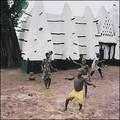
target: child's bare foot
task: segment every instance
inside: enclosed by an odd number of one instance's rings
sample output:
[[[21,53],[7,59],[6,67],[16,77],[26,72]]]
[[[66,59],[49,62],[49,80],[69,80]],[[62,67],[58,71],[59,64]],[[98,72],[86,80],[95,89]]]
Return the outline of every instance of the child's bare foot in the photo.
[[[80,112],[82,108],[82,104],[79,104],[79,110]]]
[[[83,109],[79,109],[79,113],[81,110]]]
[[[91,82],[91,80],[88,81]]]
[[[96,85],[93,85],[94,88],[96,88]]]
[[[65,107],[63,111],[67,111],[67,107],[66,109]]]

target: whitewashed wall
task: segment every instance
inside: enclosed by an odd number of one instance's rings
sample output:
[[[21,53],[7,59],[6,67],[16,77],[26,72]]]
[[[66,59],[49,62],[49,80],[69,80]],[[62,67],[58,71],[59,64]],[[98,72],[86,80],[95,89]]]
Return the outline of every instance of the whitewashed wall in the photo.
[[[95,35],[97,32],[97,27],[95,23],[93,22],[96,20],[93,15],[91,10],[90,7],[86,7],[85,10],[85,11],[83,16],[85,20],[86,18],[86,24],[87,22],[86,27],[86,32],[87,36],[86,37],[87,41],[86,39],[87,51],[87,59],[93,59],[95,57],[95,53],[97,52],[95,45],[98,45],[98,41],[95,36]]]
[[[111,19],[109,14],[104,7],[100,7],[102,8],[100,9],[97,17],[98,21],[99,19],[98,24],[100,25],[100,29],[101,37],[99,38],[99,42],[108,43],[116,43],[115,36],[114,37],[113,23]],[[108,57],[109,47],[106,45],[104,45],[104,58],[107,59],[108,59]],[[111,47],[110,60],[112,58],[113,52],[114,51],[113,46]]]
[[[79,17],[76,16],[72,18],[76,18],[72,21],[74,21],[75,27],[75,34],[78,40],[79,46],[79,54],[83,54],[84,56],[85,58],[87,54],[87,44],[86,46],[87,42],[86,35],[87,37],[86,30],[86,24],[87,24],[85,19],[83,17]]]
[[[24,33],[24,39],[28,42],[24,43],[24,46],[22,46],[22,50],[25,54],[23,55],[23,59],[27,60],[25,59],[29,58],[31,60],[41,60],[45,58],[45,53],[51,50],[53,51],[53,47],[52,38],[50,34],[50,32],[48,28],[47,19],[46,15],[43,10],[42,2],[40,1],[36,1],[34,4],[33,8],[28,19],[27,20],[26,26],[28,26],[29,31],[26,31],[26,33]],[[40,28],[43,28],[41,31]],[[20,39],[22,39],[21,37]]]
[[[48,29],[50,29],[52,40],[53,42],[54,56],[55,59],[63,59],[63,58],[64,50],[63,52],[64,48],[64,41],[65,37],[64,32],[64,22],[65,22],[61,17],[61,15],[49,14],[47,14]]]
[[[31,10],[27,11],[29,15],[27,15],[22,18],[23,22],[18,25],[24,29],[28,29],[28,30],[24,32],[20,32],[18,36],[18,38],[23,40],[24,39],[26,41],[20,41],[19,39],[20,48],[23,54],[22,53],[23,60],[27,60],[28,57],[31,60],[41,60],[45,58],[45,53],[51,50],[54,52],[53,57],[53,59],[64,59],[64,60],[70,56],[72,57],[72,59],[76,60],[78,59],[80,54],[84,54],[87,59],[92,59],[95,57],[95,53],[99,53],[99,42],[108,43],[117,43],[116,47],[115,58],[119,59],[119,37],[119,21],[118,8],[117,11],[115,5],[111,10],[109,14],[104,7],[101,7],[96,18],[94,17],[90,7],[86,7],[84,12],[83,17],[75,16],[73,16],[72,12],[68,4],[66,2],[65,4],[61,15],[60,15],[45,13],[44,10],[43,6],[41,1],[37,1],[33,3],[35,4]],[[109,47],[105,45],[103,45],[104,49],[104,58],[108,59],[108,55]],[[112,57],[113,51],[113,47],[112,45],[111,52],[111,56],[109,57]],[[38,29],[43,28],[43,31]],[[110,35],[105,35],[103,34],[108,34]],[[115,35],[114,37],[114,33],[115,31]]]
[[[71,19],[73,18],[73,16],[71,10],[66,2],[63,9],[62,16],[63,20],[65,20],[64,29],[65,33],[65,37],[64,42],[65,43],[64,48],[64,59],[68,58],[69,56],[74,59],[74,60],[79,58],[79,45],[78,47],[79,43],[78,40],[76,36],[77,35],[72,34],[75,33],[75,28],[74,24]]]
[[[110,18],[112,22],[113,26],[113,29],[115,34],[114,38],[116,43],[117,43],[115,51],[117,51],[115,53],[115,57],[116,59],[120,59],[119,56],[120,52],[119,54],[120,46],[120,32],[119,34],[120,29],[119,18],[119,6],[113,5],[110,11]]]

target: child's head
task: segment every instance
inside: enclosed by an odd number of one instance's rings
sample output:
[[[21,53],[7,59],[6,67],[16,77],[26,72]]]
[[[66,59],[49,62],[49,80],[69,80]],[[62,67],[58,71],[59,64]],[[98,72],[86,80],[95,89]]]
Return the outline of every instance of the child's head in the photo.
[[[49,58],[49,53],[44,54],[46,55],[46,58]]]
[[[99,53],[96,53],[96,57],[99,58],[100,54],[99,56]]]
[[[82,58],[83,58],[83,54],[80,54],[79,57]]]
[[[79,78],[83,75],[79,72],[78,74],[77,74],[78,79]]]
[[[53,51],[50,51],[49,54],[52,55],[53,53]]]
[[[86,59],[82,60],[82,64],[86,64],[86,60],[84,60]]]
[[[81,68],[79,70],[78,68],[77,77],[80,78],[83,74],[84,70],[85,69]]]

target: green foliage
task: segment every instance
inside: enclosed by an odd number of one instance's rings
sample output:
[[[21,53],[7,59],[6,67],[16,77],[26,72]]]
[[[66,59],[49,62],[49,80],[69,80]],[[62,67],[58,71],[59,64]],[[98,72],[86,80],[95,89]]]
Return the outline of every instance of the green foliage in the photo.
[[[12,27],[16,27],[18,25],[18,21],[21,16],[23,15],[24,11],[28,6],[28,2],[25,0],[12,0],[13,4],[11,5],[9,5],[9,4],[11,0],[4,0],[1,2],[1,6],[0,9],[1,13],[0,26],[2,31],[7,31],[9,29],[9,25],[14,26]]]
[[[9,22],[9,17],[8,10],[9,12],[8,7],[8,5],[6,0],[3,0],[1,3],[1,7],[0,8],[1,14],[0,25],[1,31],[4,31],[2,32],[7,31],[8,31],[9,24],[8,20]]]
[[[11,16],[11,20],[13,24],[14,27],[16,27],[18,23],[17,22],[24,12],[22,11],[25,10],[28,6],[28,2],[25,0],[16,0],[12,1],[14,2],[12,6],[9,8],[9,12]]]

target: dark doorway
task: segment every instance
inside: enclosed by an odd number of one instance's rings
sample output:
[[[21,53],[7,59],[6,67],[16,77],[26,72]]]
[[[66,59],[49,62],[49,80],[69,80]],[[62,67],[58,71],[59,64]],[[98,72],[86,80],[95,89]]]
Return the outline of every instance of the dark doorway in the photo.
[[[107,43],[99,42],[100,47],[99,51],[100,55],[100,60],[106,59],[110,59],[108,60],[113,59],[114,59],[115,53],[115,49],[116,43]],[[103,45],[106,46],[108,46],[108,58],[104,58],[105,51],[104,50],[106,49],[103,49]],[[113,52],[112,56],[111,53],[111,52]],[[113,50],[112,48],[113,45]]]
[[[103,60],[104,58],[104,48],[103,50],[102,45],[99,50],[100,56],[100,60]]]

